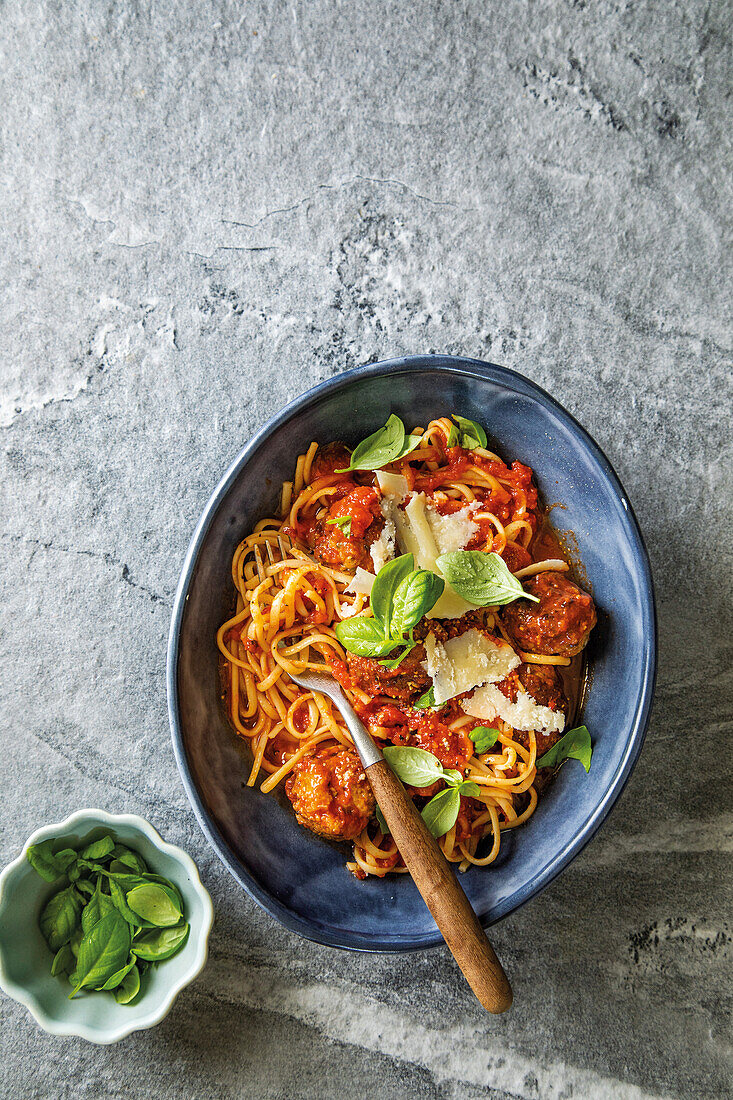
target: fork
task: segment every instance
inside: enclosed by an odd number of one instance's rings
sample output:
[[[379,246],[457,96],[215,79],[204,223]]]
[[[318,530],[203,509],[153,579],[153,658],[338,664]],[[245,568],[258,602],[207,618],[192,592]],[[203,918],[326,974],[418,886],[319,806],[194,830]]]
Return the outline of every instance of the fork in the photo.
[[[455,959],[474,993],[484,1008],[493,1013],[505,1012],[511,1006],[513,995],[509,981],[468,899],[438,844],[429,831],[417,809],[334,678],[327,672],[309,672],[290,674],[293,681],[306,690],[327,696],[340,712],[348,728],[380,809],[412,878]],[[312,561],[301,549],[278,535],[277,540],[282,559],[293,555]],[[262,582],[267,575],[257,544],[254,553],[259,577]],[[271,565],[277,561],[269,539],[266,551]]]

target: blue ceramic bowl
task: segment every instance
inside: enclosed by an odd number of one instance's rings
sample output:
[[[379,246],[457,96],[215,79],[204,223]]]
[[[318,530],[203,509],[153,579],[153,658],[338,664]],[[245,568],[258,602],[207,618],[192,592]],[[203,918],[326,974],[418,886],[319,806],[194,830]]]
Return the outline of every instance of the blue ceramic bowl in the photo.
[[[237,544],[259,519],[273,513],[282,481],[291,477],[295,459],[312,440],[357,442],[385,422],[390,411],[399,414],[409,427],[454,410],[485,425],[492,446],[508,460],[519,459],[533,467],[545,501],[564,504],[552,513],[555,526],[573,533],[600,615],[588,650],[593,682],[581,717],[595,740],[590,775],[578,766],[565,766],[525,827],[504,834],[500,858],[489,868],[471,868],[460,880],[484,926],[502,918],[539,892],[577,855],[599,827],[620,794],[639,755],[649,717],[655,677],[655,610],[649,561],[632,509],[614,471],[594,441],[564,409],[532,382],[504,368],[472,360],[433,356],[399,359],[357,368],[319,385],[291,403],[256,434],[224,476],[207,505],[190,544],[176,598],[170,634],[167,671],[170,720],[176,757],[187,793],[209,842],[240,885],[285,927],[324,944],[362,950],[413,950],[441,943],[441,937],[412,881],[406,876],[358,881],[344,869],[348,848],[330,844],[297,825],[289,803],[245,786],[250,766],[247,752],[228,727],[218,697],[216,631],[234,603],[229,561]]]

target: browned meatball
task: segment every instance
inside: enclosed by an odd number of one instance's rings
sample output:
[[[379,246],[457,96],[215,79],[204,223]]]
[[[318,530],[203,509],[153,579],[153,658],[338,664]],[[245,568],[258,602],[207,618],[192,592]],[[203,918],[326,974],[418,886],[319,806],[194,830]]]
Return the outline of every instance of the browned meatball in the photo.
[[[525,590],[540,598],[539,604],[521,599],[503,608],[502,620],[507,631],[519,647],[528,652],[569,657],[579,653],[586,644],[590,632],[596,622],[596,612],[592,597],[563,575],[547,571],[525,581]]]
[[[359,657],[350,653],[346,654],[350,680],[353,686],[363,689],[371,696],[382,695],[393,699],[407,702],[412,701],[426,691],[432,682],[422,666],[422,662],[426,659],[424,645],[417,645],[400,663],[395,669],[387,669],[375,659]]]
[[[299,823],[319,835],[334,840],[352,840],[359,836],[374,813],[375,801],[371,788],[358,755],[354,751],[337,746],[306,756],[299,761],[286,781],[286,792],[293,806]]]
[[[545,666],[522,664],[517,670],[518,679],[525,691],[541,705],[548,707],[552,710],[567,713],[568,705],[559,676],[553,666]],[[546,733],[539,731],[536,734],[536,753],[538,759],[563,735],[558,730]],[[516,731],[515,738],[528,749],[529,739],[527,731]]]
[[[519,680],[527,693],[535,699],[540,705],[548,707],[552,710],[566,712],[568,707],[561,680],[554,666],[548,665],[535,665],[522,663],[517,670]]]

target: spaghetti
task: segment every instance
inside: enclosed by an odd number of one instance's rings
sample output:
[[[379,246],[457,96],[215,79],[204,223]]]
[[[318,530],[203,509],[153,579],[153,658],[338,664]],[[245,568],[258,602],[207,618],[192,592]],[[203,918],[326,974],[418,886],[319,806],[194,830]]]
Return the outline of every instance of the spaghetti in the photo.
[[[546,523],[529,467],[515,461],[510,467],[484,445],[460,446],[452,420],[443,416],[412,432],[415,448],[378,471],[403,478],[408,500],[422,493],[438,531],[464,532],[466,549],[497,553],[528,591],[550,573],[567,587],[552,591],[549,605],[537,604],[545,617],[516,625],[501,607],[481,607],[458,617],[424,620],[415,631],[416,647],[396,668],[346,652],[333,629],[338,622],[371,614],[368,593],[355,580],[355,571],[376,572],[380,557],[390,550],[390,507],[395,511],[374,471],[349,469],[350,452],[341,444],[312,444],[297,460],[293,481],[282,485],[280,517],[261,520],[237,548],[231,564],[237,608],[217,633],[228,719],[251,749],[253,760],[247,783],[269,793],[283,783],[301,822],[326,836],[353,840],[353,858],[346,865],[359,877],[406,871],[392,837],[383,833],[342,717],[327,698],[299,688],[289,676],[328,664],[379,745],[417,746],[434,754],[445,768],[456,769],[479,790],[473,797],[462,797],[456,822],[438,840],[447,859],[461,869],[491,864],[499,854],[502,833],[523,824],[535,811],[540,787],[537,759],[560,735],[558,730],[516,729],[498,715],[491,723],[498,735],[490,749],[477,755],[471,735],[479,722],[464,709],[466,692],[433,709],[418,702],[430,680],[425,671],[425,637],[431,632],[442,643],[470,629],[513,647],[518,665],[496,685],[508,705],[529,697],[542,708],[569,716],[579,691],[581,659],[577,653],[596,616],[580,611],[565,575],[570,568]],[[420,808],[442,787],[440,780],[429,788],[407,788]],[[517,635],[534,639],[532,651],[517,644]],[[548,615],[552,645],[543,645]],[[393,555],[402,549],[398,523]]]

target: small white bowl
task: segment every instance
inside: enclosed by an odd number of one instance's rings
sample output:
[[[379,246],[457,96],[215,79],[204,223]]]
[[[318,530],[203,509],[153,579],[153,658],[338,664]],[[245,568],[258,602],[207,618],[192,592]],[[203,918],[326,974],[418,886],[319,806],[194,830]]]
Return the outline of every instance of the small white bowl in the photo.
[[[207,959],[209,934],[213,920],[213,905],[191,858],[179,848],[164,841],[150,823],[133,814],[111,815],[95,808],[78,811],[63,822],[42,827],[28,839],[20,856],[0,873],[0,988],[27,1008],[44,1031],[60,1036],[78,1036],[97,1044],[112,1044],[136,1031],[153,1027],[166,1016],[179,992],[199,974]],[[119,1005],[111,994],[91,992],[69,1000],[69,985],[51,974],[52,955],[41,934],[37,921],[42,907],[59,886],[45,882],[25,859],[29,846],[51,838],[64,838],[70,847],[78,848],[108,832],[143,856],[152,871],[170,879],[181,892],[190,932],[187,942],[174,957],[148,969],[139,1003]]]

